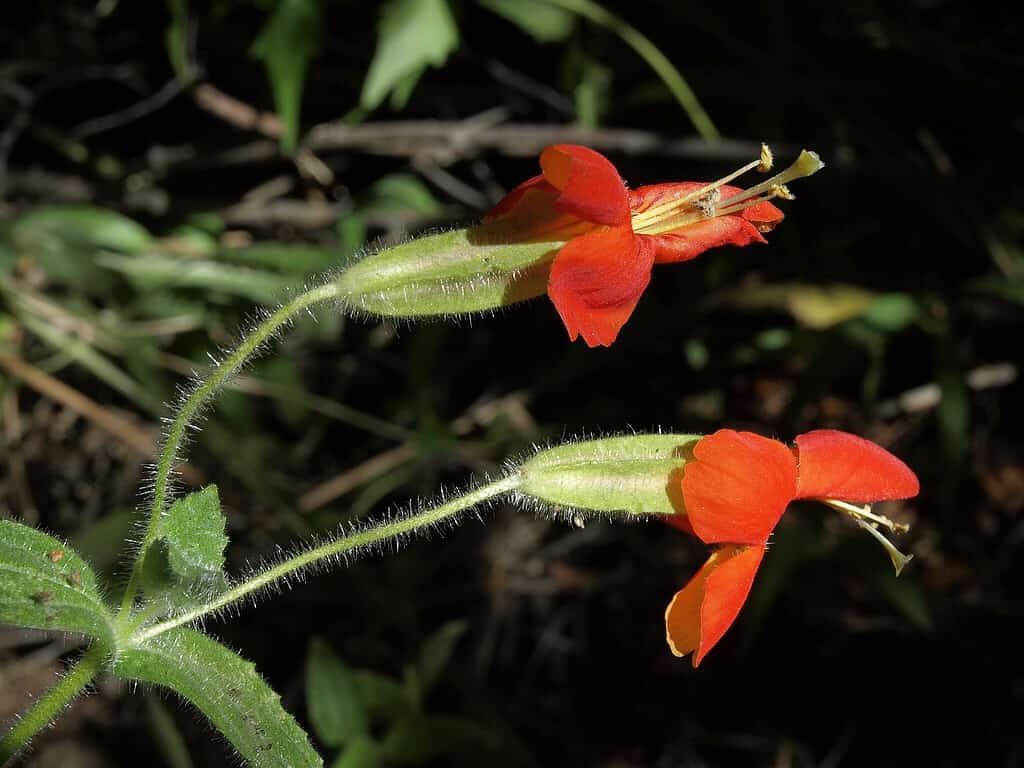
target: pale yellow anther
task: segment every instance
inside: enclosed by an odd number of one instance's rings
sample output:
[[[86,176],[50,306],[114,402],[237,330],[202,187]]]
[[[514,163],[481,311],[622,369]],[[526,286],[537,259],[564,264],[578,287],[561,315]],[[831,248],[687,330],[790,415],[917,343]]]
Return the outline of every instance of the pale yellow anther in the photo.
[[[759,172],[764,173],[770,171],[773,165],[773,154],[770,148],[766,143],[761,143],[760,163],[756,169]]]
[[[796,196],[784,185],[777,185],[771,189],[773,196],[786,200],[791,201],[796,199]]]
[[[905,565],[913,559],[913,555],[905,555],[877,529],[881,526],[894,533],[903,533],[909,530],[909,525],[896,522],[885,516],[872,513],[870,505],[859,506],[835,499],[827,499],[822,502],[850,516],[862,528],[872,535],[885,549],[891,560],[898,577]]]

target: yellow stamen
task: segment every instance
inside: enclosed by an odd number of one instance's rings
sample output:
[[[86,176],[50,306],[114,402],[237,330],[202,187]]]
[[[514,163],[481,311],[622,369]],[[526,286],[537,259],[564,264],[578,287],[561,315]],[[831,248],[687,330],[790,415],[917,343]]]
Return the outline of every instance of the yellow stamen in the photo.
[[[631,222],[635,233],[653,235],[672,231],[705,219],[737,213],[752,206],[774,198],[794,199],[785,184],[790,181],[811,175],[825,166],[816,153],[803,150],[794,163],[780,173],[763,182],[722,201],[720,187],[754,169],[765,173],[772,168],[773,155],[768,145],[762,144],[760,158],[743,166],[732,173],[714,182],[705,185],[690,193],[676,197],[651,207],[634,215]]]
[[[913,559],[913,554],[905,555],[877,529],[881,526],[894,533],[906,533],[909,529],[909,525],[895,522],[887,517],[873,513],[870,505],[859,506],[835,499],[826,499],[823,503],[847,514],[862,528],[867,531],[884,547],[892,562],[898,577],[906,565]]]

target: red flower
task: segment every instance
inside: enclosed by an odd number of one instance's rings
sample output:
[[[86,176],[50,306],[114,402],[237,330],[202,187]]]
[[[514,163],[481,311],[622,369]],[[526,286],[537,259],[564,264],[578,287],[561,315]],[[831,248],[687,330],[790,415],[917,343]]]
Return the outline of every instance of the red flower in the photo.
[[[695,668],[733,623],[748,595],[772,531],[791,500],[816,499],[846,512],[887,545],[898,569],[907,561],[877,530],[878,525],[905,531],[903,527],[854,504],[913,497],[919,493],[918,478],[902,461],[874,443],[854,435],[833,430],[816,430],[797,437],[795,450],[781,443],[752,433],[721,430],[700,440],[694,448],[694,459],[685,465],[682,486],[686,515],[670,519],[671,523],[697,536],[707,544],[721,544],[689,583],[674,596],[666,611],[666,635],[671,651],[679,656],[692,652]]]
[[[512,240],[564,242],[552,263],[547,290],[573,341],[581,334],[588,346],[609,346],[631,314],[648,283],[653,264],[687,261],[716,246],[767,242],[762,235],[783,219],[783,214],[767,200],[777,197],[790,198],[785,182],[816,172],[823,165],[814,153],[803,152],[793,167],[745,191],[725,183],[756,167],[765,171],[771,167],[771,153],[765,146],[760,159],[713,183],[688,182],[660,184],[629,190],[610,161],[598,152],[579,145],[560,144],[547,147],[539,157],[543,173],[517,186],[485,218],[485,226]]]

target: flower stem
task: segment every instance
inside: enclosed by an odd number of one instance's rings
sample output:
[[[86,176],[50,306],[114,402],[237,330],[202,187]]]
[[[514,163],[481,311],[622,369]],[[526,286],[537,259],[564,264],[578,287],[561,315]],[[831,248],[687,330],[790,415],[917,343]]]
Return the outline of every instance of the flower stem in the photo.
[[[158,535],[158,521],[166,505],[172,476],[182,443],[194,418],[223,385],[278,331],[292,320],[296,314],[316,304],[337,298],[343,293],[336,280],[307,291],[280,307],[257,326],[215,367],[210,375],[191,391],[182,404],[167,431],[156,466],[148,522],[121,602],[120,617],[126,616],[133,606],[142,564],[148,549]]]
[[[512,475],[478,488],[433,508],[387,522],[382,523],[309,549],[256,574],[208,602],[157,624],[144,628],[132,636],[129,642],[140,643],[176,627],[193,622],[239,601],[250,595],[299,572],[355,550],[433,526],[483,502],[516,490],[520,481],[518,475]]]
[[[27,745],[32,738],[52,721],[95,677],[101,670],[108,654],[106,649],[100,644],[93,644],[75,664],[71,666],[63,677],[40,698],[15,724],[0,742],[0,766],[7,766]]]

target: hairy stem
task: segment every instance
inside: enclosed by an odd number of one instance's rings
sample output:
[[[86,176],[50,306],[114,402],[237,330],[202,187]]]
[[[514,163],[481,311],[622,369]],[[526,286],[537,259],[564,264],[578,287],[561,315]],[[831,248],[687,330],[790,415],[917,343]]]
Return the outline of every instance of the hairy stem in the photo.
[[[60,712],[76,697],[80,694],[102,669],[107,655],[107,650],[99,644],[93,644],[75,664],[71,666],[63,677],[38,700],[15,724],[0,742],[0,766],[7,766],[28,744],[33,737],[55,719]]]
[[[253,576],[205,604],[142,630],[133,635],[130,642],[139,643],[176,627],[193,622],[243,599],[296,573],[351,551],[427,528],[452,517],[483,502],[515,490],[519,485],[519,476],[513,475],[483,486],[433,508],[389,522],[379,524],[344,537],[338,538],[298,554]]]
[[[316,304],[338,298],[342,292],[335,280],[307,291],[279,308],[270,315],[240,342],[237,347],[214,368],[213,372],[192,391],[184,401],[167,431],[156,466],[148,522],[122,600],[120,613],[122,617],[129,613],[134,603],[142,564],[147,551],[158,534],[158,521],[165,508],[170,489],[171,480],[181,447],[192,421],[210,399],[275,333],[290,322],[296,314]]]

